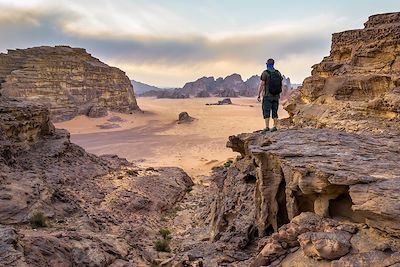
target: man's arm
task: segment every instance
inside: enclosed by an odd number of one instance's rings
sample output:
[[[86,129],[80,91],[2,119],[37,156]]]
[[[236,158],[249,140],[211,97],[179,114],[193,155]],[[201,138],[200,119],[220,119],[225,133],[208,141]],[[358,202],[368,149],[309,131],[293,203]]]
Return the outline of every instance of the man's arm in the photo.
[[[258,95],[257,99],[260,101],[261,96],[264,94],[265,82],[266,81],[260,80],[258,91]]]

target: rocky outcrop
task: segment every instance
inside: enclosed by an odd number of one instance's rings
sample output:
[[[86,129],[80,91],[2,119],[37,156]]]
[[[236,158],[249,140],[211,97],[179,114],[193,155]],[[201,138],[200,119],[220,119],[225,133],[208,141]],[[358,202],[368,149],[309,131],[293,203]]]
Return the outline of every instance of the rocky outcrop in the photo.
[[[8,50],[8,54],[0,54],[0,93],[5,96],[35,101],[47,105],[50,109],[52,121],[68,120],[78,115],[103,116],[109,110],[126,113],[139,110],[131,83],[125,73],[117,68],[106,65],[86,52],[85,49],[62,46],[54,47],[38,47],[26,49]]]
[[[49,117],[49,111],[42,105],[33,104],[25,101],[8,99],[0,97],[0,228],[0,266],[149,266],[158,256],[153,246],[161,226],[161,213],[171,207],[186,194],[187,189],[192,185],[191,179],[180,168],[143,168],[118,157],[109,155],[98,157],[87,153],[81,148],[70,142],[68,131],[54,129]]]
[[[182,90],[176,89],[166,89],[161,91],[157,93],[156,94],[157,98],[162,98],[179,99],[185,99],[190,97],[190,95],[184,93],[180,91]]]
[[[215,91],[215,87],[219,82],[215,81],[214,77],[203,77],[193,82],[189,82],[185,84],[181,90],[182,92],[183,93],[194,96],[198,94],[199,92],[204,91],[210,92]]]
[[[248,79],[244,82],[244,87],[240,90],[239,91],[240,96],[250,97],[254,97],[258,95],[258,89],[260,81],[260,76],[256,75],[254,75]]]
[[[325,57],[321,63],[313,66],[312,76],[305,80],[301,89],[287,104],[285,108],[290,114],[290,123],[295,126],[306,127],[330,127],[353,132],[400,132],[400,17],[400,13],[390,13],[370,17],[364,29],[347,31],[333,34],[331,51],[329,56]]]
[[[40,137],[54,133],[54,127],[49,118],[49,110],[43,105],[39,105],[28,102],[5,98],[4,97],[0,99],[0,141],[5,142],[13,142],[17,144],[23,144],[28,145],[37,142]]]
[[[131,81],[132,85],[135,90],[135,94],[138,96],[140,96],[145,93],[152,91],[159,91],[164,90],[155,86],[149,85],[138,81],[132,80]]]
[[[190,255],[200,250],[204,252],[203,263],[227,262],[241,266],[291,266],[289,262],[304,262],[306,266],[318,265],[318,261],[322,260],[334,266],[341,266],[340,262],[357,262],[372,254],[367,262],[374,262],[373,256],[385,262],[397,262],[400,249],[400,189],[400,169],[398,168],[400,140],[399,136],[386,136],[360,135],[325,129],[292,129],[266,135],[258,133],[231,136],[227,146],[242,154],[231,166],[215,170],[212,190],[214,197],[211,205],[208,219],[210,243],[199,241],[198,245],[187,250],[181,255]]]
[[[364,30],[350,31],[334,35],[331,55],[314,67],[312,77],[306,79],[300,92],[291,98],[286,107],[290,113],[289,128],[273,133],[263,134],[259,132],[230,136],[227,146],[240,154],[236,160],[214,170],[211,186],[207,190],[213,195],[207,219],[202,218],[199,229],[209,228],[208,240],[194,232],[197,244],[184,242],[178,259],[191,267],[195,256],[208,266],[394,266],[400,263],[400,170],[397,163],[400,159],[399,114],[397,110],[397,93],[399,85],[399,37],[400,13],[371,16]]]
[[[239,92],[233,89],[230,89],[226,88],[224,89],[223,89],[217,92],[217,96],[219,97],[223,97],[232,98],[239,97]]]
[[[209,97],[211,96],[209,92],[207,90],[203,90],[203,91],[198,92],[196,96],[197,97],[202,98]]]
[[[194,118],[190,116],[187,112],[181,112],[178,116],[178,120],[177,122],[178,124],[182,124],[189,123],[195,120]]]

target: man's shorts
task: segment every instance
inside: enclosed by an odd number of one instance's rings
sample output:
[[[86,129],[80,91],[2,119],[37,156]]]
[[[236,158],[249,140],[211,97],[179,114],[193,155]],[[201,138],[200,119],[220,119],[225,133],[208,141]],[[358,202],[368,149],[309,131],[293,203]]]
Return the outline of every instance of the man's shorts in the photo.
[[[265,96],[263,97],[262,106],[264,120],[266,118],[270,118],[272,111],[272,118],[276,119],[277,117],[278,119],[278,112],[279,100],[279,96]]]

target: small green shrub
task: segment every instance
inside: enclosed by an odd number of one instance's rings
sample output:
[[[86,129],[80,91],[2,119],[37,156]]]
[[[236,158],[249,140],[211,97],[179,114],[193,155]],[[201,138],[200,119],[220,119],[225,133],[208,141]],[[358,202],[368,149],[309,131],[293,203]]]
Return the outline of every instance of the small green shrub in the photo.
[[[229,167],[230,167],[233,162],[232,160],[229,160],[224,163],[224,167],[228,168]]]
[[[162,228],[159,230],[160,235],[165,239],[167,240],[171,239],[171,233],[168,229]]]
[[[40,228],[47,227],[47,219],[43,212],[37,211],[35,212],[34,212],[30,219],[30,223],[32,228]]]
[[[165,228],[161,228],[159,231],[159,233],[162,237],[162,239],[157,240],[154,244],[156,251],[163,252],[171,252],[170,245],[170,240],[172,239],[170,230],[169,230]]]
[[[178,208],[174,207],[174,208],[169,209],[162,212],[161,215],[161,220],[164,221],[168,221],[169,219],[173,219],[177,216]]]
[[[192,186],[188,186],[190,187],[186,188],[186,192],[188,193],[192,191],[193,190]]]
[[[164,239],[160,239],[155,242],[155,247],[156,251],[163,252],[171,252],[171,250],[169,244],[169,240]]]

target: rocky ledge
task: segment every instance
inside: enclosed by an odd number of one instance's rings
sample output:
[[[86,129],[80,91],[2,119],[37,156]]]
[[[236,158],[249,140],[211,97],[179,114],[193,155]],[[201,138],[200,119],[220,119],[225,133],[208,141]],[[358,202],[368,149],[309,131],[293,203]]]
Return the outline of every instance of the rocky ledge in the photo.
[[[400,132],[400,12],[371,16],[363,29],[347,31],[333,34],[331,51],[329,56],[325,57],[322,62],[313,66],[312,76],[304,80],[302,88],[287,103],[285,108],[290,114],[289,124],[300,127],[312,127],[321,128],[328,127],[355,132]]]
[[[44,106],[31,104],[25,101],[0,98],[0,266],[150,266],[159,256],[154,248],[154,241],[159,238],[158,232],[161,227],[162,212],[167,210],[185,195],[192,182],[185,172],[178,168],[143,168],[115,156],[106,156],[98,157],[87,153],[80,147],[71,143],[68,132],[54,128],[49,119],[49,112]]]
[[[29,100],[47,105],[50,109],[52,120],[57,121],[67,120],[79,115],[87,115],[93,117],[105,116],[108,110],[127,113],[139,110],[135,97],[133,88],[129,79],[124,72],[117,68],[109,66],[87,53],[85,49],[62,46],[51,47],[44,46],[26,49],[8,50],[7,54],[0,54],[0,95]]]
[[[199,236],[198,244],[189,246],[183,242],[182,259],[201,258],[206,266],[288,266],[382,266],[377,263],[385,262],[389,265],[400,262],[400,171],[398,164],[400,157],[400,138],[396,135],[380,136],[351,134],[329,129],[289,129],[266,135],[258,133],[242,134],[230,137],[228,146],[241,155],[228,167],[216,169],[213,177],[212,192],[213,197],[204,226],[209,232],[209,240]]]

